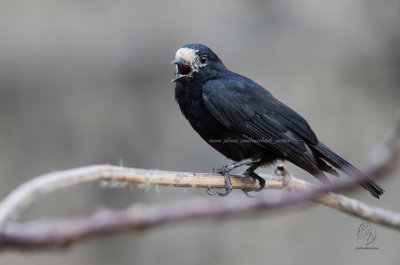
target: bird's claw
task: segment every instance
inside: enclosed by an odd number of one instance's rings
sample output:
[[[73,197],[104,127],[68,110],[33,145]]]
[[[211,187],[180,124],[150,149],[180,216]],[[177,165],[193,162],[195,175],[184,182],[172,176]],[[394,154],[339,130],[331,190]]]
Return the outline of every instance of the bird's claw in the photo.
[[[254,189],[249,188],[243,189],[242,190],[245,194],[247,197],[254,198],[255,196],[248,193],[251,192],[258,192],[264,189],[265,185],[265,180],[261,177],[257,175],[254,174],[250,175],[254,180],[258,180],[259,187]],[[245,177],[249,177],[249,175],[241,174],[241,176]],[[246,173],[245,171],[244,173]]]
[[[243,193],[248,197],[250,198],[254,198],[255,196],[250,194],[249,192],[254,191],[253,189],[242,189]]]
[[[224,197],[230,194],[232,190],[232,184],[230,178],[230,176],[226,174],[224,175],[225,181],[225,192],[217,192],[218,195],[222,197]]]
[[[212,192],[210,188],[208,186],[206,189],[207,193],[212,196],[216,194],[222,197],[224,197],[230,194],[232,190],[232,184],[230,178],[231,177],[227,174],[224,174],[225,182],[225,192],[215,192],[217,193]]]
[[[211,191],[210,187],[206,187],[206,191],[208,195],[213,196],[215,195],[215,193]]]
[[[258,192],[264,189],[265,185],[265,179],[264,179],[261,177],[257,177],[257,179],[259,183],[259,187],[253,191],[255,191]]]

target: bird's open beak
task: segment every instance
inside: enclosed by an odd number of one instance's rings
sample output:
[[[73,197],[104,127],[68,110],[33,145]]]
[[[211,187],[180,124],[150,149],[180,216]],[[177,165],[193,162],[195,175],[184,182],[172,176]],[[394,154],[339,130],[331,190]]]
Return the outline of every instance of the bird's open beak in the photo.
[[[192,72],[192,68],[190,64],[184,60],[180,58],[177,58],[170,63],[176,65],[176,69],[175,78],[171,81],[173,82],[190,75]]]

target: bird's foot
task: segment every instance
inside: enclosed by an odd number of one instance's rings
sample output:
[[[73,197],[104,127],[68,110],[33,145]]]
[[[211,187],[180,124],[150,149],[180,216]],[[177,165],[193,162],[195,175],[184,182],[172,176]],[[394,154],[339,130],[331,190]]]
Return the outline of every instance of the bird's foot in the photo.
[[[254,172],[250,172],[246,171],[240,176],[247,177],[251,177],[255,180],[258,180],[258,183],[259,187],[257,188],[250,188],[242,189],[246,196],[252,198],[256,196],[249,194],[249,192],[258,192],[264,189],[265,185],[265,180],[261,177],[255,173]]]
[[[232,190],[232,185],[230,177],[227,173],[224,174],[225,184],[225,192],[215,192],[217,193],[212,192],[210,188],[208,186],[206,189],[207,193],[212,196],[216,194],[220,196],[224,197],[230,194]]]

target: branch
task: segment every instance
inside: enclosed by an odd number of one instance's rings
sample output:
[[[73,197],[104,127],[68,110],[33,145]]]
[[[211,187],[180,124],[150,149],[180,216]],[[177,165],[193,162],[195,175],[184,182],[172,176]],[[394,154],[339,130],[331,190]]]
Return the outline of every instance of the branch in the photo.
[[[296,191],[274,199],[262,193],[258,193],[256,198],[249,199],[235,193],[226,198],[205,198],[152,206],[135,205],[123,210],[101,210],[91,215],[68,219],[39,220],[21,224],[7,221],[12,217],[16,217],[25,207],[42,195],[59,189],[94,181],[115,181],[130,182],[145,185],[164,185],[180,187],[224,188],[224,177],[219,175],[189,172],[176,172],[127,168],[105,165],[99,166],[90,166],[47,174],[28,181],[16,189],[0,203],[0,248],[19,248],[24,249],[67,246],[82,239],[104,234],[125,230],[136,230],[148,228],[163,224],[202,218],[235,216],[282,208],[300,204],[306,200],[310,200],[375,223],[381,224],[396,229],[400,229],[400,214],[383,209],[371,206],[356,200],[330,192],[330,190],[337,190],[355,186],[364,176],[353,179],[348,179],[326,186],[317,186],[289,175],[283,167],[278,167],[275,175],[262,175],[266,180],[265,189],[281,189],[289,191]],[[374,160],[363,170],[367,176],[373,176],[377,177],[388,173],[394,166],[400,150],[400,126],[398,126],[389,144],[375,149]],[[237,177],[232,177],[232,184],[234,189],[252,188],[256,186],[252,179]]]

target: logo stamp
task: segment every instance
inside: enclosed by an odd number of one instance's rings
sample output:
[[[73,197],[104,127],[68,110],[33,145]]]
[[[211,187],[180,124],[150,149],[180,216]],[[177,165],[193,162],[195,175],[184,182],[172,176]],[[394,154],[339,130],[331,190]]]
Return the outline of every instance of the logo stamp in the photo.
[[[358,249],[378,249],[377,247],[373,247],[371,244],[375,241],[376,237],[377,236],[375,227],[372,224],[364,222],[359,227],[357,231],[357,237],[363,244],[363,246],[357,247],[355,248]]]

